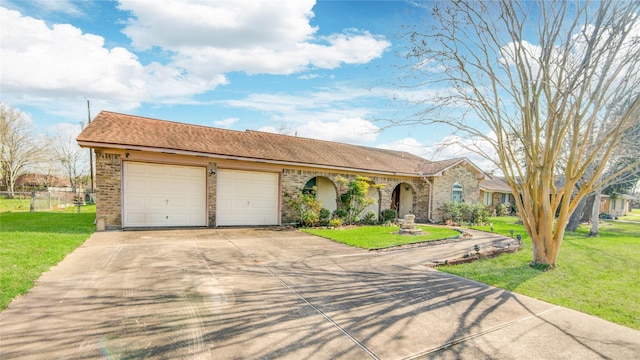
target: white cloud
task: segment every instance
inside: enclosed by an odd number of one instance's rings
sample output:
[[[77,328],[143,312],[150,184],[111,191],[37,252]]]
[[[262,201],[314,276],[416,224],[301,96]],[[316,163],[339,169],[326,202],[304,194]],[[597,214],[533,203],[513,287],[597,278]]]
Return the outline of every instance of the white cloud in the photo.
[[[376,92],[372,92],[365,89],[339,86],[328,88],[323,88],[316,91],[305,91],[294,95],[286,93],[254,93],[243,99],[222,101],[217,103],[230,107],[263,112],[271,115],[271,120],[281,123],[300,124],[311,120],[326,121],[337,121],[342,118],[366,118],[378,110],[371,104],[370,99],[380,104],[380,97],[385,95]]]
[[[123,32],[130,38],[135,49],[158,49],[170,58],[168,62],[143,63],[134,51],[121,47],[108,47],[103,37],[88,33],[70,24],[54,24],[49,27],[45,21],[23,15],[19,12],[0,6],[0,44],[2,68],[0,75],[4,100],[16,104],[30,104],[51,113],[77,116],[77,112],[67,111],[89,97],[110,110],[128,112],[144,103],[167,104],[194,104],[193,96],[207,92],[228,83],[226,72],[238,71],[253,74],[290,74],[315,68],[332,69],[345,64],[362,64],[382,55],[390,45],[388,40],[365,31],[351,30],[322,37],[315,35],[318,29],[310,24],[314,0],[296,1],[168,1],[159,6],[156,2],[121,0],[119,7],[131,15]],[[46,1],[47,11],[62,12],[61,6]],[[361,113],[341,113],[343,117],[361,116]],[[76,7],[68,7],[66,13],[81,11]]]
[[[47,12],[54,12],[63,13],[75,16],[80,16],[84,15],[83,11],[72,1],[68,0],[58,0],[54,1],[41,0],[37,1],[34,1],[37,6]]]
[[[409,153],[426,158],[430,158],[430,150],[423,144],[414,138],[409,137],[386,144],[381,144],[377,146],[378,148],[409,152]]]
[[[433,144],[424,144],[414,138],[406,138],[391,143],[378,145],[378,148],[388,149],[408,152],[432,161],[445,160],[464,157],[468,159],[481,169],[485,171],[493,171],[496,167],[493,162],[466,148],[470,146],[477,146],[489,155],[494,153],[490,145],[484,141],[475,141],[454,136],[448,136]]]
[[[240,71],[250,74],[290,74],[312,68],[333,69],[345,64],[363,64],[380,56],[391,44],[384,37],[373,35],[366,31],[351,30],[322,37],[315,36],[317,28],[310,25],[309,21],[314,15],[312,11],[315,1],[311,0],[283,1],[259,1],[249,0],[219,1],[175,0],[163,2],[163,7],[153,2],[121,0],[119,9],[131,12],[132,16],[123,32],[131,39],[134,47],[142,51],[156,47],[172,53],[175,65],[201,77],[205,78],[233,71]]]
[[[221,120],[213,121],[214,126],[223,128],[227,128],[227,129],[232,127],[232,125],[239,121],[239,118],[233,117],[229,118],[228,118]]]
[[[261,127],[258,129],[256,130],[259,131],[264,132],[277,134],[279,133],[278,129],[277,129],[273,126],[268,125],[270,126],[265,126]]]
[[[141,102],[160,102],[167,99],[186,98],[227,82],[223,75],[207,80],[195,77],[172,65],[151,64],[143,66],[136,55],[122,47],[106,48],[104,37],[83,33],[80,29],[68,24],[58,24],[48,27],[44,21],[24,16],[17,12],[0,7],[0,14],[2,38],[1,45],[1,59],[3,70],[0,74],[4,97],[13,103],[34,105],[55,113],[60,113],[87,98],[98,99],[112,110],[125,111],[138,107]]]
[[[306,137],[324,140],[356,144],[363,144],[375,141],[379,133],[380,129],[371,122],[361,118],[343,118],[339,120],[332,122],[312,120],[302,125],[297,127],[297,134],[302,137]]]
[[[138,49],[145,50],[155,46],[174,51],[207,47],[223,49],[251,48],[265,46],[272,48],[278,48],[284,45],[305,42],[318,30],[308,23],[313,16],[312,10],[315,0],[277,1],[229,0],[214,1],[188,0],[167,0],[160,7],[155,1],[121,0],[119,6],[121,10],[130,11],[133,15],[123,32],[133,41],[133,45]]]
[[[318,74],[306,74],[298,77],[298,79],[304,80],[315,79],[313,78],[318,78],[321,76]]]
[[[83,127],[79,124],[65,123],[58,123],[48,127],[48,133],[56,135],[65,139],[73,139],[73,142],[75,142],[75,139],[80,133]]]

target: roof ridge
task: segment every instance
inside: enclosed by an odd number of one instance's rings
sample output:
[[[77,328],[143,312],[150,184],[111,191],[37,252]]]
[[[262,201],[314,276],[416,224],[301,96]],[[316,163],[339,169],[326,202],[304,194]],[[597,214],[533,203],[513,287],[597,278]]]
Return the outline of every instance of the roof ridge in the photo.
[[[241,133],[245,132],[241,130],[227,129],[200,124],[196,124],[188,123],[172,120],[161,119],[153,118],[146,116],[125,114],[106,110],[102,110],[99,112],[109,113],[126,117],[133,117],[153,121],[157,122],[161,122],[180,125],[185,126],[190,126],[203,128],[216,130],[233,132],[237,133]]]

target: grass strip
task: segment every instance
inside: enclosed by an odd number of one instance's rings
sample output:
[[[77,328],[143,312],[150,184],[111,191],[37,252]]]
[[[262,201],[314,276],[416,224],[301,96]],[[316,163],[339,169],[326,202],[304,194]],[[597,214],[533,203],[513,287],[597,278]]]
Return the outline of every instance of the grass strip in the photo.
[[[0,213],[0,271],[2,275],[0,279],[0,310],[4,310],[16,296],[26,293],[34,284],[43,272],[47,271],[80,245],[95,231],[95,206],[87,206],[82,208],[81,213],[77,213],[77,206],[66,211],[33,213],[25,212],[12,212]]]

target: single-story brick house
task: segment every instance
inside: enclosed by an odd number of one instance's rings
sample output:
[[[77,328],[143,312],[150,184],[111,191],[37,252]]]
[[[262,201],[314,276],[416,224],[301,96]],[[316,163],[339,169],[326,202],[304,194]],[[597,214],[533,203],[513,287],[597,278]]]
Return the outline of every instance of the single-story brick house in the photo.
[[[303,191],[305,187],[316,186],[318,196],[324,208],[336,209],[336,198],[341,192],[338,177],[351,178],[364,175],[383,187],[370,193],[378,202],[368,209],[377,212],[387,209],[396,209],[401,217],[412,212],[419,222],[438,221],[440,216],[436,209],[452,199],[469,202],[480,202],[479,184],[485,177],[484,172],[465,158],[431,162],[410,153],[255,131],[238,131],[207,127],[101,111],[76,139],[81,147],[94,148],[96,155],[96,213],[98,230],[127,228],[176,227],[257,226],[290,224],[296,222],[293,211],[286,202],[287,194]]]
[[[506,182],[498,177],[487,176],[482,180],[480,182],[480,197],[482,200],[483,205],[490,207],[491,211],[495,213],[497,207],[502,204],[506,205],[510,212],[515,205],[515,199],[509,186]]]
[[[608,195],[603,194],[601,197],[600,210],[600,214],[606,214],[613,218],[627,215],[630,210],[630,201],[635,200],[635,197],[625,194],[619,196],[615,198],[612,198]]]

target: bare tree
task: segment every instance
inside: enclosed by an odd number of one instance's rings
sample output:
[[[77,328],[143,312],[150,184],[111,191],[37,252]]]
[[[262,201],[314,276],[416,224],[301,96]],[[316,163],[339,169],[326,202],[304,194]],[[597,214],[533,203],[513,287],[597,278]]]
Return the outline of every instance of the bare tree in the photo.
[[[603,177],[611,180],[603,184],[592,193],[582,199],[578,204],[575,210],[571,215],[567,225],[566,229],[570,231],[576,231],[578,226],[581,221],[592,221],[592,226],[590,232],[590,236],[597,236],[599,232],[598,227],[599,223],[598,218],[600,211],[600,204],[601,194],[613,196],[632,193],[634,188],[640,177],[640,165],[638,159],[640,152],[640,127],[634,127],[629,129],[625,132],[609,158]],[[590,179],[593,175],[593,170],[597,161],[594,161],[583,175],[581,180],[577,182],[575,191],[579,191],[582,182]],[[593,200],[588,207],[587,200],[593,198]],[[610,176],[613,174],[619,174],[616,176]]]
[[[88,155],[77,143],[75,139],[81,128],[76,128],[69,124],[58,124],[54,135],[49,137],[49,147],[52,149],[53,157],[58,161],[67,177],[74,192],[79,188],[81,178],[88,170],[89,165],[88,160]]]
[[[17,110],[6,104],[0,102],[0,171],[7,185],[7,189],[10,197],[14,197],[14,188],[17,178],[24,173],[28,166],[37,161],[40,150],[32,138],[32,125],[21,111]]]
[[[461,144],[494,162],[504,175],[515,196],[517,206],[533,245],[532,266],[555,267],[567,221],[581,199],[638,163],[638,159],[616,173],[606,173],[608,161],[621,137],[629,129],[640,124],[640,74],[637,70],[640,64],[640,2],[603,0],[598,2],[538,1],[523,2],[498,0],[493,2],[475,1],[437,2],[433,8],[434,26],[425,31],[419,30],[408,33],[411,49],[407,56],[416,62],[408,75],[411,86],[428,88],[430,97],[423,100],[415,118],[407,119],[403,123],[445,123],[467,139]],[[491,145],[491,153],[474,144]],[[593,174],[584,180],[583,175],[590,170]],[[564,179],[559,187],[557,179]]]

